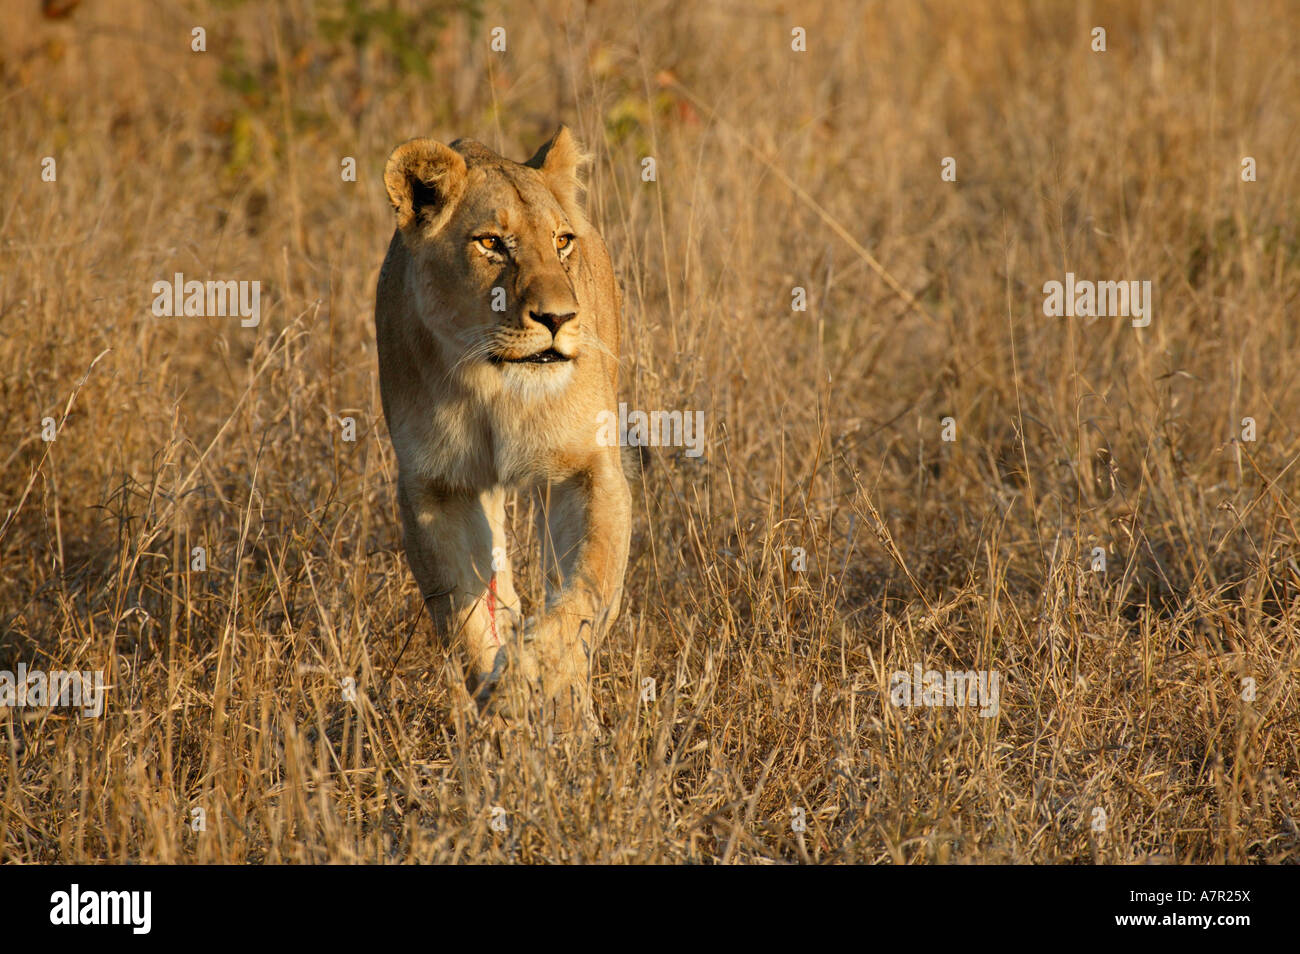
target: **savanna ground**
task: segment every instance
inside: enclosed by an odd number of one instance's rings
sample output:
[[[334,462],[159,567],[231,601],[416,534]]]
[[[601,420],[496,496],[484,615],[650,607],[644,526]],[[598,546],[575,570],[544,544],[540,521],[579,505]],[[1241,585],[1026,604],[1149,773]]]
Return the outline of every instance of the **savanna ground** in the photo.
[[[1018,0],[803,5],[579,3],[80,2],[5,1],[0,53],[0,514],[0,668],[104,670],[111,687],[102,719],[45,707],[0,709],[0,860],[14,862],[1288,862],[1299,858],[1300,352],[1295,314],[1300,293],[1300,8],[1285,2],[1077,3]],[[462,669],[435,644],[401,551],[393,459],[379,407],[372,319],[374,282],[393,224],[380,177],[388,150],[411,135],[472,136],[520,161],[565,121],[593,152],[588,205],[611,250],[626,295],[623,397],[635,408],[704,410],[709,433],[702,458],[658,448],[637,495],[625,611],[594,660],[600,740],[544,742],[544,725],[495,731],[459,704]],[[1153,321],[1045,317],[1042,285],[1066,275],[1154,283]],[[261,325],[230,318],[155,318],[152,283],[173,276],[262,282]],[[914,667],[1000,672],[1000,711],[891,706],[890,673]],[[512,555],[538,596],[537,560],[525,537]]]

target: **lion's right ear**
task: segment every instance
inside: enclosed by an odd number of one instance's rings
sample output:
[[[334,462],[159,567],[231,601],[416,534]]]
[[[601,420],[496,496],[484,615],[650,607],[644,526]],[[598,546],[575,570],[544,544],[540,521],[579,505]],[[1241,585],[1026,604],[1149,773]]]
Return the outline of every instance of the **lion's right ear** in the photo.
[[[418,138],[399,145],[388,158],[384,175],[385,187],[396,213],[398,228],[405,233],[415,230],[425,234],[432,234],[442,227],[450,217],[465,187],[467,166],[461,155],[443,144],[427,138]]]
[[[561,125],[553,137],[538,150],[525,164],[541,173],[548,186],[570,215],[578,208],[577,196],[580,185],[578,170],[591,160],[586,154],[567,126]]]

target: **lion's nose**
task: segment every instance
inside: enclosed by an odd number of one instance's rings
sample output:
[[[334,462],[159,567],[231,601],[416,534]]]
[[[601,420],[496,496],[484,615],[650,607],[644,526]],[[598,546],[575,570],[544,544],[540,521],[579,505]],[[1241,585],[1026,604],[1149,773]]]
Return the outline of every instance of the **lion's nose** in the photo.
[[[554,337],[565,323],[576,317],[577,311],[571,311],[562,313],[529,311],[529,316],[533,321],[548,329]]]

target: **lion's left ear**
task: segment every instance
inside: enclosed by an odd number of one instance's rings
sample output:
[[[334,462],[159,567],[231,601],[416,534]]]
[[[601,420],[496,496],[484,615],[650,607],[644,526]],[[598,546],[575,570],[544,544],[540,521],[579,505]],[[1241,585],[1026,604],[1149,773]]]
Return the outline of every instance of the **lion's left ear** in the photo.
[[[566,125],[561,125],[555,134],[525,165],[538,170],[551,190],[564,207],[578,208],[577,194],[582,185],[578,175],[579,168],[590,160]]]

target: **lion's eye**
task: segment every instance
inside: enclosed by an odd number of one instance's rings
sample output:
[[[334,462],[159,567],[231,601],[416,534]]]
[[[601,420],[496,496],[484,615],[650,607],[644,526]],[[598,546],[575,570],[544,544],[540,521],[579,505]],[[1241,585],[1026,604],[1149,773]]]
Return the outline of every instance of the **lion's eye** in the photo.
[[[561,234],[556,239],[556,246],[558,250],[563,251],[569,247],[574,237],[572,234]]]
[[[490,235],[486,236],[481,236],[475,239],[478,245],[483,249],[490,252],[498,253],[504,251],[504,244],[499,237]]]

